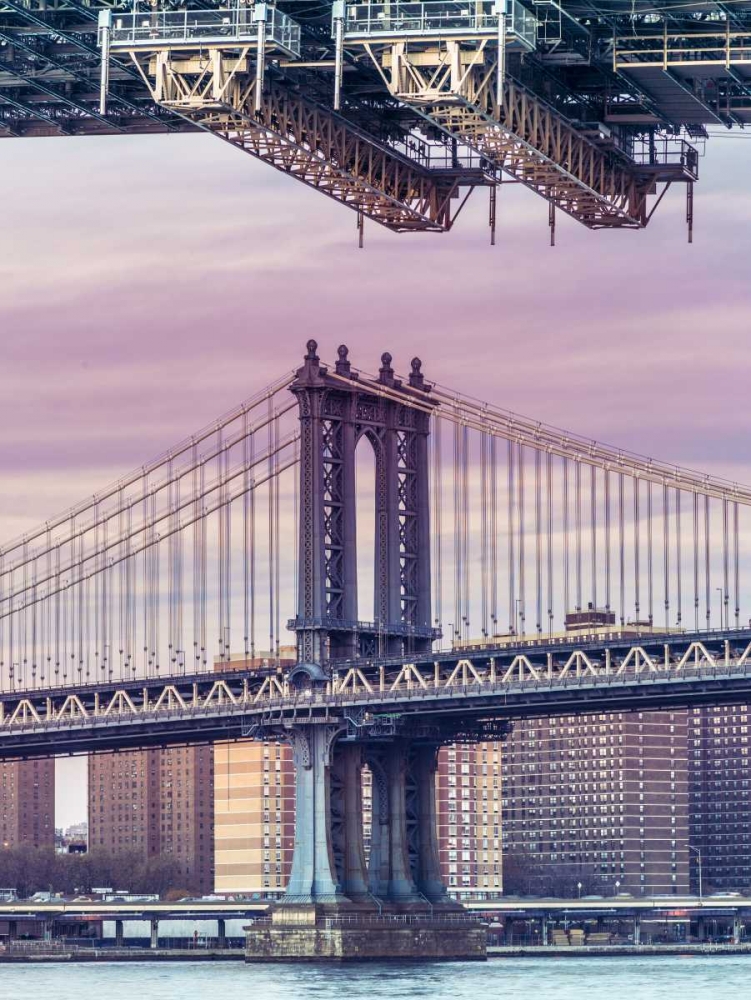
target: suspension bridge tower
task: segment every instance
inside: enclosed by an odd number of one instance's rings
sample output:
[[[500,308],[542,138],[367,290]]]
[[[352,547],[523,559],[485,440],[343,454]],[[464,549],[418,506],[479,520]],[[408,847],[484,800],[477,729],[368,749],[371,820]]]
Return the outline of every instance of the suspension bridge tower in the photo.
[[[308,341],[303,364],[290,387],[298,401],[301,432],[299,572],[297,617],[288,624],[297,632],[298,661],[286,676],[291,692],[299,692],[300,712],[294,723],[268,724],[256,735],[289,741],[293,749],[296,778],[296,823],[292,870],[284,900],[273,909],[270,924],[249,931],[246,954],[249,961],[331,959],[468,959],[485,957],[485,930],[449,898],[441,878],[438,853],[435,783],[438,751],[457,731],[388,714],[316,711],[316,694],[332,691],[332,684],[379,658],[426,658],[440,633],[431,627],[430,520],[428,439],[431,416],[437,403],[415,357],[406,384],[394,376],[391,354],[383,353],[377,379],[365,378],[351,367],[346,346],[340,346],[333,371],[320,363],[315,340]],[[373,445],[375,470],[374,620],[358,620],[355,450],[363,436]],[[362,771],[367,766],[372,776],[372,824],[367,862],[363,836]]]

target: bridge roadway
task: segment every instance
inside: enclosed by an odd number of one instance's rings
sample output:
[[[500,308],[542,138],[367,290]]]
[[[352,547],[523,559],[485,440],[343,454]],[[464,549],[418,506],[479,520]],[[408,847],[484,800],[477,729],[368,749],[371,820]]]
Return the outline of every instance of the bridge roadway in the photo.
[[[632,921],[636,935],[640,936],[643,925],[680,921],[689,926],[695,924],[700,938],[711,937],[711,921],[731,932],[734,939],[742,940],[744,928],[751,922],[751,899],[740,895],[631,897],[624,895],[614,897],[595,897],[574,899],[501,897],[496,899],[468,901],[463,904],[467,911],[492,923],[498,921],[531,921],[539,925],[545,941],[549,928],[562,924],[576,925],[584,921]],[[30,934],[29,925],[40,925],[47,937],[53,939],[76,924],[109,921],[115,922],[119,943],[126,944],[124,925],[131,921],[148,922],[151,928],[152,947],[159,947],[159,925],[167,921],[218,922],[220,940],[224,942],[226,923],[233,920],[254,920],[267,915],[268,903],[263,901],[214,900],[103,902],[83,900],[38,902],[29,900],[0,903],[0,921],[14,934],[23,925]]]
[[[751,628],[705,633],[616,632],[562,639],[534,638],[501,645],[425,655],[415,662],[358,660],[329,666],[325,679],[312,689],[300,689],[272,668],[172,677],[133,678],[0,693],[0,758],[11,759],[251,738],[310,722],[346,724],[351,738],[391,735],[423,726],[430,738],[488,738],[513,719],[751,701]]]

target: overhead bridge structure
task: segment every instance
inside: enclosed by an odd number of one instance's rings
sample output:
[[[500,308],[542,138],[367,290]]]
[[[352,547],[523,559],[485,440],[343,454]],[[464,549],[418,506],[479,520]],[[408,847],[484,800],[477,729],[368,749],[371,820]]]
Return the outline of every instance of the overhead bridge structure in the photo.
[[[356,211],[360,228],[369,218],[396,232],[447,232],[475,188],[488,189],[490,229],[495,232],[498,186],[505,181],[522,184],[546,200],[552,235],[558,209],[591,229],[644,229],[668,188],[684,187],[689,235],[692,230],[694,185],[707,126],[741,127],[751,121],[750,2],[685,4],[616,0],[603,6],[584,0],[323,0],[278,0],[274,3],[243,0],[122,0],[0,0],[0,138],[191,132],[211,133]]]
[[[517,718],[637,711],[751,700],[750,488],[573,435],[427,381],[417,357],[400,377],[385,352],[375,376],[355,369],[343,344],[332,364],[323,364],[311,339],[301,365],[140,468],[0,547],[0,758],[14,759],[244,739],[286,741],[292,746],[296,778],[296,832],[293,868],[284,906],[248,937],[249,957],[483,957],[484,930],[454,921],[436,855],[435,777],[439,747],[448,743],[504,738]],[[373,821],[368,866],[364,860],[361,790],[365,766],[372,773]],[[373,492],[363,497],[356,474],[362,456],[372,459]],[[168,88],[171,69],[166,63],[156,75]],[[294,634],[295,648],[283,648],[284,633]]]

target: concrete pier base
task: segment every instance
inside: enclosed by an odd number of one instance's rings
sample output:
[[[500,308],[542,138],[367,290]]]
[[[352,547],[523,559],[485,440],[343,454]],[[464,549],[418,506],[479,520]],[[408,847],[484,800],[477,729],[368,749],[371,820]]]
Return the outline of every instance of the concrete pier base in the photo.
[[[295,906],[287,904],[274,909],[269,922],[257,923],[246,930],[245,962],[334,961],[483,961],[487,958],[485,925],[457,913],[403,912],[374,913],[317,906]]]

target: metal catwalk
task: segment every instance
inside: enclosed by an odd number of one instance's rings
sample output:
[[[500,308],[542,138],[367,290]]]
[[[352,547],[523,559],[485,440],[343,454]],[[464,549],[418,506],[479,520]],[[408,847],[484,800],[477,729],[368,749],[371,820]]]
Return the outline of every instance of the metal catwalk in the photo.
[[[671,185],[685,189],[689,239],[693,221],[693,191],[708,126],[742,127],[751,120],[751,79],[746,42],[751,30],[751,3],[612,1],[603,6],[588,0],[385,0],[279,0],[275,3],[216,0],[110,3],[105,0],[3,0],[0,4],[0,137],[108,135],[202,131],[217,136],[356,211],[360,233],[367,218],[398,232],[448,232],[475,188],[488,189],[491,238],[495,235],[497,186],[506,180],[522,184],[546,200],[552,242],[558,210],[590,228],[643,229]]]

